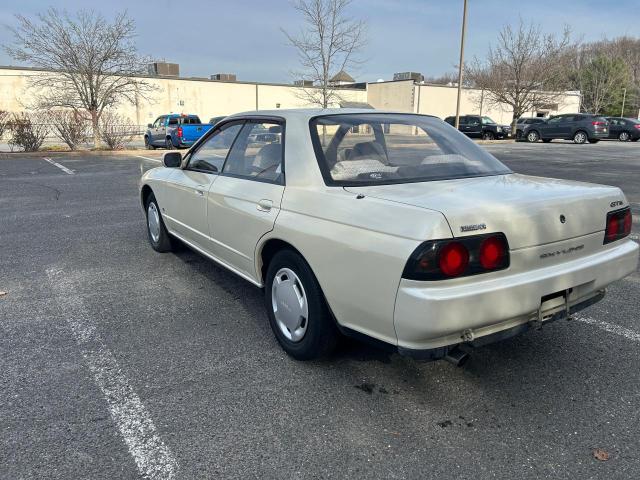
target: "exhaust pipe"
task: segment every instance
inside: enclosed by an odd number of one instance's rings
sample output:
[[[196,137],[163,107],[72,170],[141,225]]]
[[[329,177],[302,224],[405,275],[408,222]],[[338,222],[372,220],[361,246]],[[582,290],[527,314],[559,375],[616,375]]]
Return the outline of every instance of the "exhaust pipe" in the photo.
[[[456,347],[448,351],[447,355],[443,359],[449,362],[458,367],[462,367],[466,362],[469,358],[469,354],[458,347]]]

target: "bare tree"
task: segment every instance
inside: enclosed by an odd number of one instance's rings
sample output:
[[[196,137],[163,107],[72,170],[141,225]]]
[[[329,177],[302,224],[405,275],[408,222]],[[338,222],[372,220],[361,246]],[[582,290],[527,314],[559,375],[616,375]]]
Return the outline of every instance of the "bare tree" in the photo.
[[[551,103],[557,102],[560,96],[557,91],[566,85],[566,77],[561,61],[570,41],[570,33],[567,27],[559,38],[552,34],[543,34],[540,26],[532,24],[526,25],[520,20],[518,27],[514,30],[511,26],[505,26],[499,34],[497,45],[491,47],[485,61],[480,61],[476,58],[465,70],[468,77],[475,87],[485,91],[484,100],[494,105],[505,104],[513,109],[512,132],[516,131],[515,125],[518,118],[527,111],[546,107]]]
[[[296,49],[302,69],[302,71],[293,73],[296,79],[313,82],[314,88],[302,87],[300,96],[309,103],[325,108],[341,100],[338,90],[331,80],[334,75],[347,69],[353,68],[361,63],[357,56],[365,42],[365,23],[360,20],[354,20],[346,16],[346,11],[353,0],[295,0],[293,6],[303,17],[304,25],[297,34],[290,33],[281,28],[290,45]]]
[[[10,56],[20,62],[25,62],[42,70],[30,78],[30,85],[37,93],[37,107],[49,109],[60,107],[86,111],[91,119],[95,146],[99,144],[99,120],[104,110],[122,101],[136,103],[140,96],[145,97],[152,89],[151,85],[137,76],[145,73],[144,66],[148,61],[137,54],[133,39],[135,32],[134,21],[125,13],[117,14],[111,24],[102,16],[92,11],[79,11],[73,18],[67,13],[51,8],[33,21],[21,15],[16,15],[17,25],[9,28],[13,34],[14,44],[4,48]]]

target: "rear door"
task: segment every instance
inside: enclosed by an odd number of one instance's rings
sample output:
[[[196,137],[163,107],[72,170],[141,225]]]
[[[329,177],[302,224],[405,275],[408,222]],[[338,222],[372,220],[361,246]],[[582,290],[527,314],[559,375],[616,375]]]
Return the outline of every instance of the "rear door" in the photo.
[[[469,136],[476,137],[482,137],[482,130],[481,117],[477,116],[467,116],[467,126],[466,124],[467,130],[465,131]]]
[[[551,139],[558,138],[562,138],[562,130],[566,125],[566,117],[563,115],[550,118],[545,124],[541,124],[540,127],[541,137]]]
[[[213,251],[207,218],[207,193],[217,178],[222,169],[226,157],[237,135],[242,128],[243,122],[232,122],[224,125],[218,129],[185,159],[186,165],[181,169],[175,169],[166,185],[166,206],[161,206],[163,215],[170,229],[181,236],[185,240],[195,246],[209,253]]]
[[[250,278],[255,279],[256,274],[254,258],[256,245],[263,235],[273,229],[275,220],[280,210],[281,201],[284,190],[284,124],[280,119],[248,120],[239,135],[230,152],[221,175],[211,187],[208,197],[208,212],[209,230],[214,242],[214,255]],[[267,137],[260,134],[266,130],[273,135]]]
[[[624,125],[624,122],[617,118],[607,118],[607,119],[609,123],[609,138],[617,138],[623,129]]]

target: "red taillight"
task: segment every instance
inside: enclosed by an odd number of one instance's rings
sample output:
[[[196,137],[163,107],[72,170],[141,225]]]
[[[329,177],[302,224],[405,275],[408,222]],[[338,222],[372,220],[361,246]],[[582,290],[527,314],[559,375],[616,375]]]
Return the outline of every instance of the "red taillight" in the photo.
[[[639,129],[640,129],[640,124],[634,124],[634,128]]]
[[[598,121],[594,121],[593,120],[592,125],[597,126],[602,126],[606,125],[606,122]]]
[[[182,137],[183,135],[183,131],[182,127],[178,127],[177,130],[176,134],[178,137]]]
[[[630,208],[626,206],[626,208],[612,212],[607,213],[606,226],[604,244],[618,240],[627,236],[630,234],[632,226],[632,216]]]
[[[475,235],[453,239],[447,239],[426,241],[417,247],[408,260],[402,275],[404,279],[419,280],[442,280],[462,276],[474,275],[508,268],[510,263],[508,242],[504,234],[500,233],[494,233],[483,235]]]
[[[488,270],[494,269],[501,264],[506,253],[505,245],[501,237],[492,236],[484,240],[480,245],[479,260],[482,267]]]
[[[439,267],[443,274],[449,277],[453,277],[461,275],[466,269],[469,263],[469,253],[467,249],[463,244],[456,242],[452,242],[445,245],[441,250],[439,256]]]

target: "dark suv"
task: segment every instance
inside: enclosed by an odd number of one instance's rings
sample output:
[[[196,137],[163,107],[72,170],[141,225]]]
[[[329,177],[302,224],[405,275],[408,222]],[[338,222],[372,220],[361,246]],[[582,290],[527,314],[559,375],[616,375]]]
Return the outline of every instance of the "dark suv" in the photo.
[[[523,132],[526,125],[536,124],[545,122],[545,118],[541,117],[521,117],[517,119],[516,128],[516,136],[515,134],[516,141],[523,140]]]
[[[459,125],[459,131],[464,132],[468,137],[480,138],[487,140],[499,139],[508,137],[511,131],[511,127],[504,125],[499,125],[489,117],[476,115],[466,115],[460,116]],[[455,127],[455,116],[446,117],[444,121]]]
[[[526,125],[523,131],[523,136],[530,142],[536,142],[540,140],[546,143],[554,139],[558,139],[573,140],[575,144],[592,143],[597,143],[600,139],[607,138],[609,134],[608,123],[605,118],[597,115],[584,113],[582,114],[564,114],[552,117],[542,123]]]

